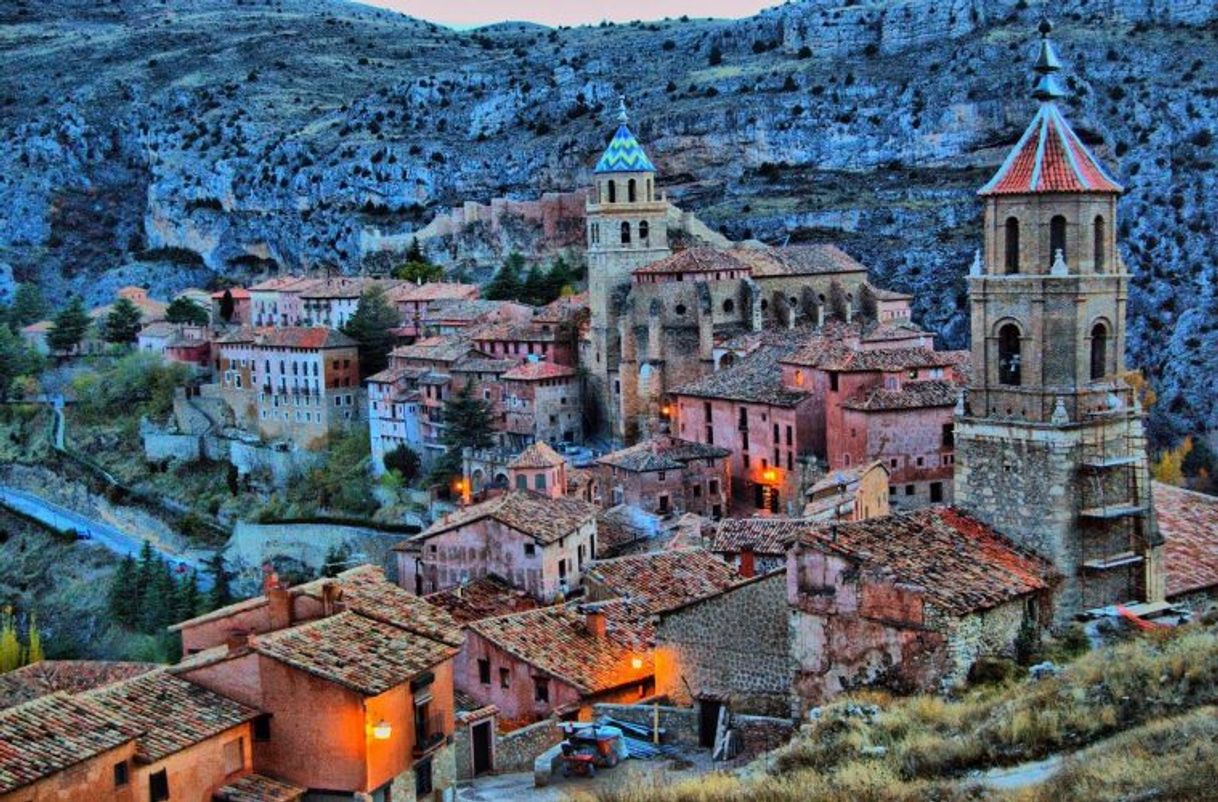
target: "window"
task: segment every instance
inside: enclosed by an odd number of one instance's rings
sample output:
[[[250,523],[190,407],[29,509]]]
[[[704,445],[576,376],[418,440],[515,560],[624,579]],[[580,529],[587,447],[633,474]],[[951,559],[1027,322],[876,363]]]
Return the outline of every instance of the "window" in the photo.
[[[796,370],[794,374],[794,381],[796,386],[801,387],[804,385],[804,374],[802,370]]]
[[[747,408],[741,406],[738,410],[738,429],[741,431],[746,431],[748,427],[747,412]]]
[[[621,223],[620,232],[620,240],[622,244],[629,244],[631,240],[630,223],[625,221]]]
[[[129,767],[126,761],[114,764],[113,769],[113,773],[114,785],[116,788],[126,786],[129,782]]]
[[[1012,216],[1007,219],[1005,225],[1005,273],[1010,274],[1019,274],[1019,253],[1020,247],[1019,236],[1020,236],[1018,219]]]
[[[1090,377],[1092,381],[1102,379],[1107,373],[1107,328],[1103,323],[1097,322],[1091,332],[1091,340]]]
[[[479,677],[479,682],[484,685],[489,685],[491,682],[491,667],[489,658],[479,658],[477,662]]]
[[[665,515],[669,512],[669,497],[666,493],[658,497],[658,509],[660,514]]]
[[[659,471],[658,474],[658,481],[662,481],[661,482],[665,481],[666,477],[666,472],[664,471]]]
[[[565,558],[559,560],[558,565],[559,576],[560,580],[565,579],[567,575],[567,561]]]
[[[711,479],[708,484],[708,492],[712,495],[718,495],[720,491],[719,490],[719,481],[716,479]]]
[[[1052,265],[1056,260],[1058,252],[1061,252],[1064,261],[1067,256],[1067,227],[1066,218],[1061,215],[1055,215],[1050,222],[1050,245],[1049,264]]]
[[[607,184],[608,194],[608,203],[616,203],[616,186],[615,181],[611,180]]]
[[[839,389],[839,380],[837,372],[829,372],[829,388],[831,392],[837,392]]]
[[[534,687],[534,699],[536,702],[549,703],[549,689],[548,678],[542,677],[533,677]]]
[[[905,486],[905,496],[911,496],[915,495],[915,485],[911,484]]]
[[[526,557],[531,557],[535,556],[536,550],[535,544],[531,543],[525,543],[524,546],[524,553]]]
[[[528,489],[527,484],[527,476],[521,474],[516,477],[516,486],[517,490],[523,491]]]
[[[700,498],[702,494],[702,488],[700,484],[696,484],[692,486],[692,495],[696,498]]]
[[[730,314],[734,312],[734,303],[733,299],[729,298],[723,301],[722,308],[725,313]]]
[[[1000,328],[998,335],[998,360],[999,384],[1017,386],[1021,384],[1021,338],[1019,328],[1013,323],[1007,323]]]
[[[499,670],[499,684],[501,688],[506,689],[510,687],[510,669],[501,667]]]
[[[539,473],[535,475],[534,482],[534,488],[540,491],[545,490],[547,486],[546,475],[543,473]]]
[[[637,194],[636,193],[636,180],[632,178],[628,180],[627,187],[627,200],[632,203],[636,201]]]
[[[253,720],[253,740],[256,742],[267,742],[271,740],[271,714],[262,714]]]
[[[649,238],[649,223],[646,221],[640,221],[638,225],[638,234],[640,242],[646,243]]]
[[[930,499],[931,503],[941,503],[943,500],[943,482],[931,482],[929,489]]]
[[[225,774],[230,775],[239,772],[245,767],[244,738],[238,738],[223,744],[223,757]]]
[[[167,773],[168,772],[164,769],[154,773],[149,776],[149,788],[150,802],[161,802],[170,798],[170,794]]]
[[[793,445],[793,427],[788,424],[785,428],[785,443],[788,447]]]
[[[943,449],[949,449],[954,448],[954,423],[946,423],[942,425],[941,441]]]
[[[1102,216],[1096,216],[1094,220],[1093,230],[1094,238],[1094,269],[1096,273],[1101,273],[1105,272],[1106,266],[1106,230],[1105,221]]]

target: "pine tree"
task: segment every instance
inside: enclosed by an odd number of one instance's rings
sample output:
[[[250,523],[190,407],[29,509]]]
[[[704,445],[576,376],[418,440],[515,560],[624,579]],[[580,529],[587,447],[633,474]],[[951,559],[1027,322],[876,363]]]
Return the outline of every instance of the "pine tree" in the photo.
[[[39,287],[35,284],[27,282],[19,284],[14,299],[9,316],[9,324],[15,332],[25,326],[43,319],[48,314],[48,306]]]
[[[388,363],[388,354],[394,343],[394,336],[391,330],[401,324],[401,316],[388,299],[381,285],[373,285],[363,292],[356,310],[344,328],[344,332],[358,342],[361,373],[367,376],[384,370]]]
[[[105,321],[104,328],[104,339],[108,342],[118,344],[128,344],[135,341],[142,325],[142,314],[137,306],[129,298],[120,298],[113,306]]]
[[[430,264],[419,243],[417,237],[413,237],[405,255],[406,261],[410,263]]]
[[[120,563],[113,577],[108,597],[109,615],[119,624],[128,628],[134,628],[138,616],[137,577],[138,568],[134,557],[127,555]]]
[[[193,570],[190,574],[180,579],[175,585],[171,619],[171,623],[178,623],[194,617],[199,611],[200,597],[197,572]]]
[[[491,281],[486,286],[484,290],[484,298],[491,300],[514,300],[519,298],[523,289],[519,273],[525,263],[522,255],[516,252],[512,252]]]
[[[147,590],[155,578],[155,573],[159,560],[156,555],[149,540],[145,539],[142,544],[135,576],[135,582],[133,590],[134,608],[133,625],[137,625],[142,617],[142,605]]]
[[[543,305],[549,302],[546,297],[547,292],[546,279],[539,266],[535,262],[527,271],[519,299],[525,303],[537,306]]]
[[[214,610],[231,603],[233,599],[230,585],[231,575],[227,567],[221,550],[217,550],[205,563],[205,568],[212,578],[213,582],[207,598],[207,605],[209,609]]]
[[[61,353],[69,353],[81,343],[91,323],[80,298],[76,297],[55,317],[52,327],[47,335],[47,341],[52,352]]]
[[[467,447],[475,449],[485,449],[494,444],[492,413],[490,402],[474,395],[472,382],[468,382],[446,402],[442,414],[445,429],[442,440],[447,449],[434,466],[433,475],[436,479],[446,481],[450,477],[460,473],[462,466],[462,449]]]
[[[171,323],[204,326],[208,324],[209,318],[207,310],[186,296],[180,296],[172,300],[166,311],[166,320]]]
[[[226,288],[221,297],[219,304],[219,315],[223,321],[227,323],[231,321],[235,311],[235,302],[231,290]]]
[[[0,326],[0,400],[7,399],[14,385],[14,380],[22,376],[37,374],[41,369],[42,357],[27,346],[21,338],[5,326]]]
[[[0,613],[0,675],[20,667],[22,663],[22,651],[20,641],[17,634],[15,619],[12,606],[5,606]]]

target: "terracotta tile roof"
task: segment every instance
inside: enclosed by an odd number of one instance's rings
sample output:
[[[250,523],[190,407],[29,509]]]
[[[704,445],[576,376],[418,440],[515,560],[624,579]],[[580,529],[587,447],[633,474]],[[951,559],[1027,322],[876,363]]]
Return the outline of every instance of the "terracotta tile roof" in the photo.
[[[597,519],[596,558],[601,559],[616,555],[628,545],[644,540],[649,541],[658,536],[660,529],[660,521],[658,517],[631,505],[619,504],[598,514]]]
[[[1154,481],[1152,485],[1152,495],[1159,531],[1165,540],[1164,557],[1166,576],[1166,596],[1171,597],[1218,586],[1218,497],[1208,495]]]
[[[770,347],[762,347],[736,365],[712,373],[675,389],[671,394],[707,398],[714,398],[752,403],[761,403],[783,407],[793,407],[808,398],[808,393],[784,387],[779,361],[789,353],[789,349]]]
[[[668,436],[656,436],[640,442],[630,447],[609,453],[599,458],[596,462],[634,472],[643,472],[684,469],[687,462],[698,459],[719,459],[729,456],[731,452],[724,447],[684,440]]]
[[[358,299],[366,291],[377,285],[388,290],[400,283],[395,280],[365,278],[367,277],[341,277],[313,281],[310,286],[300,292],[300,298],[305,299]]]
[[[367,696],[378,695],[400,685],[454,655],[456,647],[408,632],[397,627],[347,610],[327,617],[275,632],[251,636],[250,646],[260,654]]]
[[[868,350],[861,349],[848,342],[837,340],[820,340],[803,346],[782,360],[787,363],[829,371],[851,372],[899,371],[917,368],[949,366],[954,363],[944,354],[925,347],[876,349]]]
[[[390,354],[391,362],[395,360],[420,360],[451,363],[468,356],[488,358],[492,356],[473,346],[468,340],[450,336],[434,336],[419,340],[412,344],[394,348]]]
[[[58,692],[18,706],[0,710],[0,794],[4,794],[32,783],[134,740],[139,731],[89,699]]]
[[[735,568],[701,547],[648,553],[595,562],[588,568],[587,577],[615,594],[642,603],[650,613],[657,613],[729,587],[741,579]]]
[[[228,288],[229,295],[235,300],[249,299],[251,297],[249,290],[239,287]],[[222,300],[226,290],[220,290],[212,293],[210,297],[214,300]]]
[[[157,668],[155,663],[78,660],[45,660],[0,675],[0,708],[18,705],[55,692],[79,693],[142,674]]]
[[[819,523],[807,526],[800,534],[800,541],[860,561],[867,570],[894,581],[912,584],[922,589],[928,602],[949,614],[960,616],[982,611],[1032,592],[1047,588],[1054,573],[1050,563],[1015,546],[988,526],[951,507],[937,506],[883,517],[837,524]]]
[[[352,348],[357,346],[356,340],[337,330],[325,327],[269,327],[257,330],[254,339],[256,345],[266,347],[280,347],[302,349]]]
[[[400,381],[417,379],[427,372],[425,368],[405,367],[391,367],[367,377],[366,381],[372,383],[394,384]]]
[[[449,322],[453,323],[472,322],[499,316],[506,313],[520,312],[522,317],[526,311],[531,315],[530,307],[510,301],[504,301],[477,299],[443,299],[430,303],[424,315],[424,319],[429,322]]]
[[[1061,192],[1072,193],[1122,193],[1123,189],[1082,142],[1054,103],[1042,103],[1038,112],[1016,145],[993,178],[979,190],[978,195],[1024,194]]]
[[[445,611],[461,626],[474,621],[534,609],[539,605],[533,597],[497,577],[487,576],[467,583],[461,586],[434,593],[424,597],[428,603]]]
[[[529,445],[517,456],[508,463],[507,468],[520,468],[531,469],[555,467],[563,464],[566,460],[544,441],[538,441]]]
[[[335,579],[342,589],[338,601],[340,605],[359,614],[450,645],[459,646],[464,640],[457,624],[447,612],[430,604],[386,579],[381,568],[371,565],[363,565],[340,573]],[[298,593],[318,598],[327,580],[319,579],[292,589]]]
[[[567,378],[577,375],[577,371],[573,368],[568,366],[546,361],[526,361],[502,374],[502,380],[523,381],[536,381],[557,378]]]
[[[923,338],[933,338],[933,333],[927,331],[920,326],[910,321],[905,320],[887,321],[863,327],[861,331],[861,342],[874,342],[908,340],[913,340]]]
[[[512,359],[500,359],[466,356],[453,363],[451,369],[453,373],[485,373],[501,375],[519,364],[518,360]]]
[[[257,774],[249,774],[214,791],[214,799],[218,802],[295,802],[303,796],[307,789],[295,786]]]
[[[422,284],[403,283],[388,289],[387,296],[392,302],[427,302],[436,300],[449,299],[477,298],[481,288],[477,285],[447,282],[430,282]]]
[[[952,382],[940,380],[904,381],[900,390],[895,390],[879,387],[864,391],[844,401],[843,406],[850,409],[873,412],[903,410],[954,406],[959,396],[960,387]]]
[[[654,666],[648,641],[652,635],[645,608],[618,600],[593,606],[606,614],[607,627],[605,637],[597,637],[588,631],[585,615],[576,604],[558,605],[471,623],[470,629],[534,668],[573,686],[586,695],[604,691],[653,676]],[[636,670],[632,665],[632,658],[640,658],[643,666]]]
[[[259,711],[168,673],[162,669],[89,692],[87,696],[114,716],[140,732],[137,742],[137,756],[149,762],[155,762],[258,717]]]
[[[292,291],[299,292],[322,280],[298,276],[280,276],[268,279],[253,285],[248,289],[252,292],[259,291]]]
[[[749,273],[750,266],[735,256],[732,252],[709,247],[695,247],[679,251],[669,256],[632,271],[633,275],[707,273],[734,271]]]
[[[422,542],[441,533],[473,523],[484,518],[490,517],[518,531],[531,536],[540,543],[548,544],[568,535],[596,516],[597,507],[581,500],[567,497],[555,499],[528,491],[511,491],[500,496],[455,511],[422,532],[394,548],[401,548],[408,544]]]
[[[512,341],[521,342],[554,342],[557,338],[557,332],[552,329],[548,331],[543,331],[539,328],[535,328],[532,323],[522,323],[505,322],[488,324],[469,331],[469,337],[476,342]]]
[[[800,535],[808,526],[807,522],[798,520],[774,518],[758,518],[738,519],[729,518],[719,521],[711,540],[710,551],[717,553],[738,553],[750,547],[755,554],[771,556],[786,554],[787,544]]]
[[[754,279],[770,276],[817,275],[836,273],[867,273],[867,268],[833,244],[809,244],[766,249],[740,248],[734,249],[732,253],[751,266]]]

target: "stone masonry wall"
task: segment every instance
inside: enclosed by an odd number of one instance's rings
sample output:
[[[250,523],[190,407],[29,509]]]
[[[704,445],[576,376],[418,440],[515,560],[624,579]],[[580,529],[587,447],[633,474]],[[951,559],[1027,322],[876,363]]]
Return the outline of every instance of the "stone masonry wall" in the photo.
[[[494,768],[497,773],[531,771],[536,757],[562,740],[562,735],[554,719],[547,719],[502,735],[497,734],[494,747]]]
[[[657,692],[680,704],[691,704],[696,697],[704,695],[728,700],[734,711],[784,716],[790,709],[789,697],[791,672],[787,605],[784,572],[777,572],[702,602],[663,616],[656,630],[656,662]]]

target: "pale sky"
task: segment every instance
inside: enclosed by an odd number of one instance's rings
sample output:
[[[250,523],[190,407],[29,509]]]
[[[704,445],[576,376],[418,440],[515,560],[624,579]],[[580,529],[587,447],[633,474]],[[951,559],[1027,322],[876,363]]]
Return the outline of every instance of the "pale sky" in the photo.
[[[750,16],[763,8],[778,4],[782,0],[601,0],[595,3],[584,0],[358,0],[368,4],[396,10],[417,18],[455,27],[469,27],[505,21],[530,21],[552,26],[565,25],[596,24],[604,20],[627,22],[639,19],[646,21],[679,16],[736,18]]]

